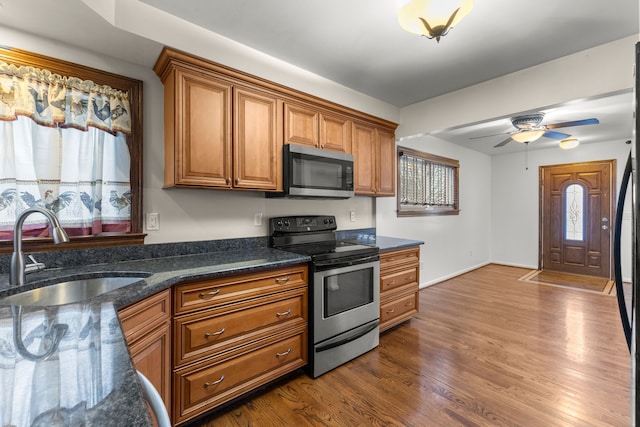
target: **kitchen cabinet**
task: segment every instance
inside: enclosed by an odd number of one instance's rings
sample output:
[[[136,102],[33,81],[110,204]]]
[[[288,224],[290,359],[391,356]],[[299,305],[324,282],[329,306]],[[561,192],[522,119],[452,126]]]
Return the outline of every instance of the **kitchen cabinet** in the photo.
[[[217,79],[204,72],[176,65],[163,76],[165,91],[165,187],[194,187],[274,191],[282,188],[281,177],[282,135],[280,123],[282,123],[281,101],[273,94],[247,87],[240,86],[224,79]]]
[[[386,196],[395,196],[395,139],[394,132],[365,123],[353,122],[352,127],[352,150],[354,157],[354,177],[355,183],[354,190],[357,195]]]
[[[159,393],[170,415],[171,399],[171,291],[168,289],[122,309],[118,313],[134,366],[139,371],[151,382]]]
[[[351,121],[348,117],[338,114],[319,111],[317,108],[297,104],[285,103],[284,120],[285,143],[290,143],[304,145],[329,150],[347,153],[351,153],[351,135],[350,131]]]
[[[201,281],[185,282],[174,287],[174,311],[173,330],[175,339],[173,376],[174,392],[174,419],[177,424],[184,422],[305,365],[307,361],[308,273],[306,265],[291,267]]]
[[[360,175],[356,194],[380,196],[393,196],[395,192],[395,151],[394,134],[397,124],[216,63],[196,56],[165,47],[153,68],[164,84],[165,134],[165,187],[181,187],[265,191],[282,191],[282,145],[286,143],[301,144],[323,149],[354,154]]]
[[[385,252],[380,254],[380,331],[384,331],[409,319],[419,312],[419,246],[400,249]]]

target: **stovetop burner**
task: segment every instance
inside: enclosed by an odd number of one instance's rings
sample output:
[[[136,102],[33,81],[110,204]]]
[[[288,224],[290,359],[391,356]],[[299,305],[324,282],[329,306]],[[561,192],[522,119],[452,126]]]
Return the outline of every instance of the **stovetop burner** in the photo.
[[[275,248],[299,254],[310,256],[314,262],[337,258],[361,256],[370,256],[378,254],[378,247],[365,245],[349,241],[336,239],[335,231],[337,227],[334,216],[291,216],[285,217],[270,218],[270,245]]]

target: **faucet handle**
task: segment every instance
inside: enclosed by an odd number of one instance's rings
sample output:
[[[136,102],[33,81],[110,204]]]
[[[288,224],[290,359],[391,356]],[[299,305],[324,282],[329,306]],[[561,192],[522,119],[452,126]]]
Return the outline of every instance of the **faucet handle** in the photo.
[[[46,268],[45,264],[43,263],[37,262],[33,255],[31,254],[27,256],[32,262],[32,263],[25,265],[24,270],[25,270],[25,274],[42,270]]]

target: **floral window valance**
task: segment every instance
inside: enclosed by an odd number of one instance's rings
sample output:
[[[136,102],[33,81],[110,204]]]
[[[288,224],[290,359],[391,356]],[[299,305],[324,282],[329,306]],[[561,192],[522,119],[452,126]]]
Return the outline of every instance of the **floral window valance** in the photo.
[[[131,123],[129,98],[127,93],[107,86],[96,84],[89,80],[82,80],[78,78],[61,76],[50,71],[28,66],[18,66],[0,61],[0,121],[15,121],[19,115],[29,117],[40,125],[52,127],[73,128],[84,130],[91,126],[111,133],[122,132],[127,134],[131,133]]]

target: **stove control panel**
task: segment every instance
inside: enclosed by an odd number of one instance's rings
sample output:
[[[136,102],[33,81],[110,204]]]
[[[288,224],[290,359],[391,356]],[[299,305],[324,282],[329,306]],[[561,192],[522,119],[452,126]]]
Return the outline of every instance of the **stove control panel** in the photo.
[[[299,216],[277,217],[270,218],[269,222],[270,226],[270,234],[295,233],[325,231],[336,230],[337,226],[335,220],[335,216],[315,215],[317,216]]]

